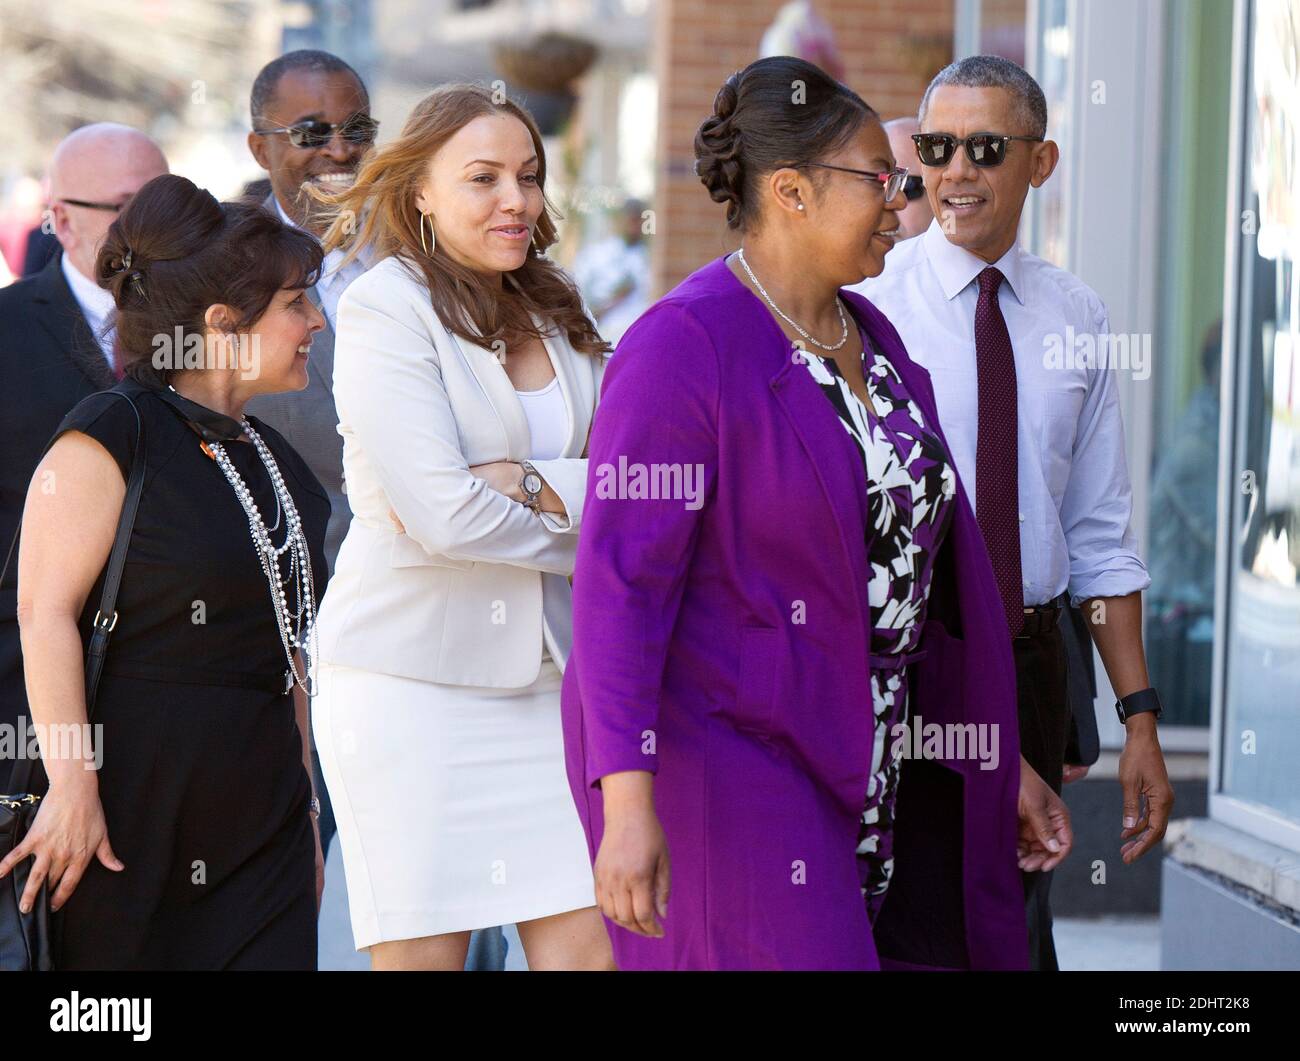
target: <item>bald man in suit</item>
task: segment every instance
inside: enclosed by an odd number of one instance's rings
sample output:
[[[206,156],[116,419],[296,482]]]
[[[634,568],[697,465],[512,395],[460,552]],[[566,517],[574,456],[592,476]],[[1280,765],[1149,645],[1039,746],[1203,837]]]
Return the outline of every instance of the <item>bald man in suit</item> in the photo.
[[[135,129],[112,123],[97,123],[76,129],[57,146],[49,167],[50,214],[59,249],[40,271],[0,290],[0,548],[7,554],[21,516],[29,483],[45,445],[68,411],[83,397],[114,385],[118,378],[113,359],[110,315],[113,298],[94,281],[94,259],[110,224],[127,201],[145,182],[169,171],[162,151],[149,137]],[[15,728],[20,718],[28,720],[16,609],[16,556],[0,587],[0,725]],[[0,759],[0,792],[6,791],[14,759]]]

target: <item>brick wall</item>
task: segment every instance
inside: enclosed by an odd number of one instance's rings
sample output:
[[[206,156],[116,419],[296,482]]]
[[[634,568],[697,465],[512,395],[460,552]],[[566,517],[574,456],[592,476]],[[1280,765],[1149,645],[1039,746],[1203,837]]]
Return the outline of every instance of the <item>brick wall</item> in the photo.
[[[660,91],[656,226],[652,257],[656,294],[664,292],[704,263],[735,248],[737,238],[725,225],[723,206],[713,202],[693,172],[693,139],[698,126],[711,111],[713,99],[725,78],[757,58],[758,42],[784,0],[660,0],[656,17],[656,66]],[[816,9],[833,28],[847,83],[887,119],[915,111],[925,87],[934,74],[952,58],[953,0],[816,0]]]

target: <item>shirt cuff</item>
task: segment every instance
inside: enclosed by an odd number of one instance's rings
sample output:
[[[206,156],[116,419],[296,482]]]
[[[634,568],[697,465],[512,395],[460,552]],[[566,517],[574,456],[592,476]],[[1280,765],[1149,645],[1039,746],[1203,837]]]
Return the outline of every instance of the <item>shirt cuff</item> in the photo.
[[[1151,579],[1144,565],[1135,557],[1124,559],[1114,566],[1101,570],[1085,573],[1072,577],[1069,587],[1071,606],[1078,608],[1084,600],[1101,597],[1120,597],[1145,590],[1151,585]]]

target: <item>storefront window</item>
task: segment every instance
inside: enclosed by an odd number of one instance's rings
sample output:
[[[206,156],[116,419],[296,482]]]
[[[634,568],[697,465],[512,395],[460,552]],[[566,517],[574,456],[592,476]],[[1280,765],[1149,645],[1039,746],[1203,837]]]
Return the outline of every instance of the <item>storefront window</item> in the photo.
[[[1070,108],[1071,37],[1068,0],[1037,0],[1035,25],[1036,33],[1037,69],[1033,70],[1044,92],[1048,108],[1048,137],[1059,144],[1064,154],[1071,147]],[[1063,268],[1068,266],[1068,238],[1069,166],[1060,166],[1052,178],[1029,197],[1029,245],[1032,252]]]
[[[1191,160],[1228,158],[1232,12],[1230,0],[1172,5],[1166,9],[1165,115],[1160,176],[1162,214],[1159,324],[1153,336],[1155,361],[1147,558],[1152,583],[1145,595],[1145,642],[1151,678],[1166,705],[1162,725],[1208,727],[1210,721],[1216,554],[1224,256],[1224,215],[1227,199],[1227,166],[1193,165]]]
[[[1296,781],[1300,750],[1300,438],[1300,279],[1295,272],[1300,230],[1300,6],[1286,0],[1258,0],[1253,6],[1246,99],[1247,118],[1237,297],[1237,378],[1232,525],[1229,555],[1225,703],[1222,749],[1224,793],[1300,822],[1300,787]]]

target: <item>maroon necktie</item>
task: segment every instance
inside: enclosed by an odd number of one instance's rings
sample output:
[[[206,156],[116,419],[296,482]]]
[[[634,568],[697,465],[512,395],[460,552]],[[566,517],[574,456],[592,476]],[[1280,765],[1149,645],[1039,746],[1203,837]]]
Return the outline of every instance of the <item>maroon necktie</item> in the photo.
[[[1010,633],[1015,637],[1023,627],[1024,604],[1020,546],[1018,476],[1018,416],[1016,370],[1010,336],[999,305],[998,292],[1004,277],[997,268],[987,267],[978,276],[979,293],[974,326],[977,364],[978,418],[976,469],[976,516],[987,547]]]

